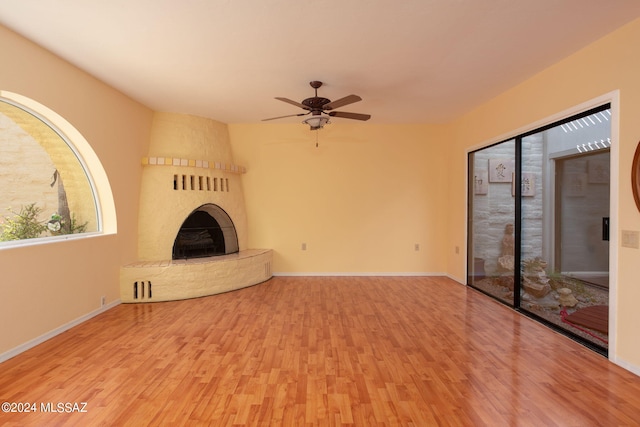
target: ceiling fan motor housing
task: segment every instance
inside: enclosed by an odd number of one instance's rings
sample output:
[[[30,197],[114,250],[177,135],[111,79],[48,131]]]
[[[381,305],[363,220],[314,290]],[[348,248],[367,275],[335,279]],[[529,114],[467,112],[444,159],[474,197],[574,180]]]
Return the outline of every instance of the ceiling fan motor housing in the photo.
[[[330,100],[326,98],[320,97],[311,97],[313,98],[308,98],[302,101],[302,104],[308,107],[311,111],[318,110],[322,110],[322,107],[330,102]]]
[[[315,115],[321,114],[324,105],[328,104],[330,101],[329,99],[317,96],[317,90],[324,84],[320,81],[312,81],[308,84],[315,90],[315,96],[305,99],[301,103],[309,109]]]

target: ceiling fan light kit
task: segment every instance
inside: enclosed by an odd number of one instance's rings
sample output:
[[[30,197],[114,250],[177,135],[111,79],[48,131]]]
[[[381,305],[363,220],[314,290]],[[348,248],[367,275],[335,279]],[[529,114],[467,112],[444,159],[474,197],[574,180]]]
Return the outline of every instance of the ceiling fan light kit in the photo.
[[[291,104],[308,111],[307,113],[301,113],[264,119],[264,121],[279,119],[288,117],[301,116],[311,114],[312,116],[301,122],[310,126],[310,130],[317,130],[322,128],[327,124],[331,123],[328,116],[364,121],[369,120],[371,116],[367,114],[333,111],[331,110],[363,100],[358,96],[352,94],[334,101],[322,97],[318,97],[317,90],[322,86],[322,82],[318,81],[311,81],[310,85],[315,91],[315,96],[305,99],[301,103],[282,97],[276,97],[275,99]]]
[[[310,126],[310,130],[317,130],[323,128],[324,124],[329,124],[330,122],[329,118],[322,116],[313,116],[311,117],[306,119],[301,122],[304,124],[306,124]]]

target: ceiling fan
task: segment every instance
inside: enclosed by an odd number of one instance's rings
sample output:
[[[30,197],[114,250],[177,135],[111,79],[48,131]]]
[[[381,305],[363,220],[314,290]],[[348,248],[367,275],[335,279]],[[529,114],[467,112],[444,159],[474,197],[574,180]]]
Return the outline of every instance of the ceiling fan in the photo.
[[[371,115],[365,114],[336,111],[334,109],[363,100],[358,96],[352,94],[334,101],[318,96],[317,92],[323,83],[319,81],[311,81],[310,85],[315,91],[315,96],[304,100],[300,103],[283,97],[276,97],[275,99],[297,106],[308,112],[263,119],[263,121],[267,121],[289,117],[310,115],[312,116],[301,122],[309,125],[311,130],[321,129],[325,124],[329,123],[329,117],[325,116],[344,118],[365,121],[370,119]]]

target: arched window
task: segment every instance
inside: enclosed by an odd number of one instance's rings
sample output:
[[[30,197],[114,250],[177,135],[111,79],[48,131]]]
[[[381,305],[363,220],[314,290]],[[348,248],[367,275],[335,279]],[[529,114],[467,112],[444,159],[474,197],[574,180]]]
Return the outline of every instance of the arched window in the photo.
[[[93,180],[83,157],[72,138],[80,139],[87,151],[88,144],[72,126],[59,116],[39,104],[18,95],[0,92],[0,244],[5,245],[26,240],[35,243],[50,239],[69,238],[76,235],[103,231],[99,200]],[[98,175],[103,176],[104,172],[100,166]],[[61,130],[60,124],[67,128]]]

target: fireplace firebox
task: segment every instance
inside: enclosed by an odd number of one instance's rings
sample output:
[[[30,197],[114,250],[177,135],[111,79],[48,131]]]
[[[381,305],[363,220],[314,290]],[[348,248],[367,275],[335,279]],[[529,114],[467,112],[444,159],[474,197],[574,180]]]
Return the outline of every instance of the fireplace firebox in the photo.
[[[201,206],[193,211],[182,224],[177,234],[172,251],[172,259],[186,259],[225,255],[238,252],[238,243],[236,230],[231,219],[223,209],[213,204],[207,204]]]

